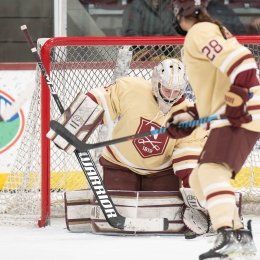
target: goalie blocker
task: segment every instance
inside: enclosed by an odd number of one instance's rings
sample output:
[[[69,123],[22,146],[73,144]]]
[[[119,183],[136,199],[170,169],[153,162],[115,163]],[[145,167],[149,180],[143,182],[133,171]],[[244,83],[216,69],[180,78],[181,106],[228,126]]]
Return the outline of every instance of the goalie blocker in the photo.
[[[79,93],[69,107],[65,111],[59,119],[58,122],[64,126],[68,130],[80,140],[86,142],[92,133],[100,123],[102,120],[104,111],[103,108],[96,103],[83,93]],[[47,134],[47,138],[53,141],[57,146],[65,151],[70,154],[75,151],[75,147],[67,142],[67,141],[51,129]]]

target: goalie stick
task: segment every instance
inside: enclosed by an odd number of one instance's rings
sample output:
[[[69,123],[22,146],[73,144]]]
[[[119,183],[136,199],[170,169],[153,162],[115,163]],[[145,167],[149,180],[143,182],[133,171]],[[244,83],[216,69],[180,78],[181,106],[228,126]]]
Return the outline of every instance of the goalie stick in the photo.
[[[127,136],[102,142],[98,143],[90,144],[88,144],[80,140],[68,130],[61,124],[55,120],[51,120],[50,123],[50,128],[56,132],[56,133],[62,137],[69,143],[75,147],[79,152],[85,152],[89,150],[98,148],[127,141],[147,136],[153,135],[157,135],[165,133],[168,129],[166,127],[162,127],[148,132],[143,132],[138,134],[132,135]],[[222,118],[224,118],[224,116],[220,115],[211,115],[211,116],[190,121],[184,122],[179,123],[176,127],[182,128],[186,128],[198,126],[202,124],[208,123],[214,120],[218,120]]]
[[[104,215],[108,223],[113,227],[127,231],[157,231],[159,232],[168,229],[168,219],[164,218],[126,218],[119,214],[110,196],[105,188],[101,177],[99,172],[88,151],[82,153],[75,151],[75,155],[93,192]],[[61,114],[64,113],[64,109],[50,79],[50,78],[46,70],[36,49],[29,33],[26,25],[22,25],[21,29],[24,35],[34,57],[50,90],[52,96],[58,107]]]
[[[155,135],[159,135],[167,132],[167,127],[163,127],[146,132],[142,132],[140,133],[122,137],[97,143],[89,144],[85,143],[85,142],[80,140],[70,132],[61,124],[54,120],[50,120],[50,128],[56,132],[56,133],[62,137],[69,143],[74,146],[77,150],[81,152],[85,152],[89,150],[95,149],[110,145],[128,141],[139,138],[147,136]],[[228,122],[228,120],[224,114],[218,115],[220,114],[216,114],[194,120],[182,122],[175,126],[181,128],[186,128],[193,127],[208,123],[212,121],[220,120]],[[259,115],[252,115],[253,120],[260,119]]]

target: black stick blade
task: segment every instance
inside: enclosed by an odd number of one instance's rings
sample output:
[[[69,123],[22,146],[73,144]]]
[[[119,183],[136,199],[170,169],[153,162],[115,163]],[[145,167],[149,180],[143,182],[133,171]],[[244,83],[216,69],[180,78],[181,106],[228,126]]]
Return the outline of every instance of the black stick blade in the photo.
[[[61,124],[58,122],[54,120],[51,120],[50,123],[50,128],[63,138],[70,144],[74,146],[79,152],[86,152],[88,149],[88,145],[81,141],[74,135]]]

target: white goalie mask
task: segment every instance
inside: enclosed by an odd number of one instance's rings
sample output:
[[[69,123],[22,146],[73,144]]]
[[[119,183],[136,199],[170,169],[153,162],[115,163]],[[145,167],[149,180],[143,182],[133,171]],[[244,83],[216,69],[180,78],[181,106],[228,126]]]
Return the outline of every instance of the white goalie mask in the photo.
[[[168,113],[171,108],[184,94],[186,86],[186,82],[185,69],[183,64],[181,61],[171,58],[173,59],[166,59],[161,62],[153,69],[152,78],[153,93],[157,100],[160,109],[164,114]]]

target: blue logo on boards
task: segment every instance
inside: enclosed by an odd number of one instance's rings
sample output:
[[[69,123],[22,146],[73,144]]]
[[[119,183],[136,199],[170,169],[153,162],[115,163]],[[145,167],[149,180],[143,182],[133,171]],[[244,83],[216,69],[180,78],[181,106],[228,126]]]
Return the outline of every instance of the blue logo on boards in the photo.
[[[14,116],[7,121],[5,123],[4,121],[0,121],[0,154],[3,153],[9,149],[17,142],[24,130],[24,115],[22,110],[20,109]],[[1,90],[0,91],[0,112],[2,112],[13,104],[14,100],[10,95]]]

